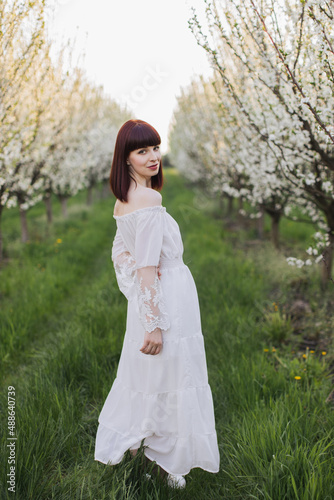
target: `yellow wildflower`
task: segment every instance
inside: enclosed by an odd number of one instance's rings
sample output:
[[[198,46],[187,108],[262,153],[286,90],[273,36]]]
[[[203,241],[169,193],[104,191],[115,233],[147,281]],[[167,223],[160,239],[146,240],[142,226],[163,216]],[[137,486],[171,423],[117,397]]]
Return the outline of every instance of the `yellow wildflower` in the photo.
[[[310,350],[310,353],[313,354],[316,352],[314,350]]]
[[[297,380],[301,380],[301,378],[302,377],[298,376],[293,377]]]
[[[322,355],[324,356],[328,353],[326,351],[322,351]]]
[[[307,355],[305,354],[304,353],[302,357],[305,359],[307,358]]]
[[[57,241],[58,244],[62,243],[62,239],[58,238]]]
[[[264,352],[269,352],[269,349],[266,349],[265,347]]]

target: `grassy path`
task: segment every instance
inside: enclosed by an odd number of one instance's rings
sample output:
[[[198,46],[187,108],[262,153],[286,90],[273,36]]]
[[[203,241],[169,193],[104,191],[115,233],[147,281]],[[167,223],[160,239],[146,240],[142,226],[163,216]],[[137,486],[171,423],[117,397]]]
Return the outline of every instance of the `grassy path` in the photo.
[[[3,301],[0,319],[2,328],[1,369],[1,415],[7,416],[7,385],[15,386],[16,396],[16,496],[7,492],[6,479],[2,474],[1,498],[74,500],[79,499],[213,499],[328,500],[334,497],[333,474],[333,411],[324,403],[332,382],[325,375],[326,361],[308,353],[302,359],[274,345],[271,337],[272,323],[263,323],[263,310],[270,305],[271,276],[230,242],[219,221],[211,217],[216,207],[210,202],[202,203],[193,191],[185,190],[181,178],[169,171],[163,193],[164,204],[179,223],[185,247],[184,260],[192,272],[198,288],[210,381],[214,399],[217,431],[221,454],[221,471],[213,475],[196,468],[187,476],[187,489],[181,492],[170,490],[158,480],[145,482],[140,469],[140,454],[134,461],[127,455],[120,465],[110,468],[93,461],[97,418],[115,376],[125,328],[126,302],[118,290],[110,259],[110,251],[115,228],[112,218],[113,199],[99,201],[88,211],[78,198],[74,201],[68,222],[57,219],[52,235],[43,238],[42,208],[36,208],[34,227],[35,239],[21,251],[17,243],[14,222],[11,249],[20,266],[10,265],[3,271],[0,291]],[[1,470],[8,472],[6,434],[1,441]],[[5,420],[0,428],[7,430]]]

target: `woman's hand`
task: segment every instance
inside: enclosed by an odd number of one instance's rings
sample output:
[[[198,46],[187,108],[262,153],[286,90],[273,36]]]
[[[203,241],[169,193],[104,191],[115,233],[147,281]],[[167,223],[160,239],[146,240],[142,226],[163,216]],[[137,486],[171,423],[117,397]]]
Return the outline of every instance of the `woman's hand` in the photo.
[[[142,353],[147,354],[155,355],[160,353],[162,349],[162,336],[161,329],[157,327],[154,331],[150,332],[145,332],[144,341],[143,347],[140,350]]]

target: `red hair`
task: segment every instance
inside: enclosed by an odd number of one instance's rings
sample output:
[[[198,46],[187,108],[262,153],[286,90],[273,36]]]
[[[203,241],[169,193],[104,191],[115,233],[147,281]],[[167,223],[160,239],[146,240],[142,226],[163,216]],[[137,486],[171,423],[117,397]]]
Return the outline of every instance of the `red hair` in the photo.
[[[129,120],[123,124],[118,133],[116,140],[113,157],[110,176],[110,186],[112,191],[116,198],[123,202],[127,202],[127,196],[130,185],[131,177],[127,163],[128,156],[132,151],[150,146],[156,146],[161,144],[161,138],[157,131],[150,125],[144,121],[140,120]],[[160,166],[158,173],[151,177],[151,185],[153,189],[161,190],[163,183],[162,160]]]

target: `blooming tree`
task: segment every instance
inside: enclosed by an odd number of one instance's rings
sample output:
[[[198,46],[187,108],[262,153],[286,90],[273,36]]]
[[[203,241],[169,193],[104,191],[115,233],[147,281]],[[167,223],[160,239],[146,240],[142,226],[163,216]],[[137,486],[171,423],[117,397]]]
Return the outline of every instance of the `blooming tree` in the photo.
[[[10,189],[13,177],[17,176],[22,165],[19,161],[35,140],[39,119],[39,108],[32,103],[34,98],[30,93],[32,87],[27,84],[27,80],[35,76],[33,73],[44,42],[44,1],[40,0],[30,1],[19,1],[14,0],[0,2],[0,156],[0,260],[2,252],[1,216],[5,206],[11,206]]]
[[[216,89],[220,82],[214,81],[204,82],[202,78],[200,82],[193,81],[190,87],[183,92],[179,99],[170,138],[170,142],[175,164],[181,167],[189,178],[197,179],[197,169],[201,174],[201,178],[214,193],[228,198],[230,205],[234,198],[238,198],[240,208],[243,199],[247,199],[257,210],[251,216],[261,218],[262,211],[266,211],[270,215],[272,222],[272,235],[274,244],[278,247],[278,224],[283,211],[291,196],[289,186],[279,170],[277,160],[263,141],[259,141],[257,136],[251,128],[246,126],[239,110],[230,99],[225,88]],[[199,159],[199,169],[193,160],[196,155]],[[188,161],[184,160],[184,156],[188,157]],[[249,91],[245,87],[244,92]],[[219,98],[217,101],[217,90]]]
[[[332,269],[334,238],[334,139],[333,116],[334,98],[333,94],[334,72],[334,5],[333,1],[309,0],[287,0],[283,2],[274,2],[270,0],[239,2],[228,0],[221,2],[205,0],[209,32],[204,34],[195,12],[190,22],[190,26],[198,42],[207,52],[222,86],[228,90],[229,98],[243,115],[244,122],[259,138],[258,144],[266,143],[266,157],[269,153],[277,160],[281,174],[287,181],[293,191],[295,201],[311,219],[324,237],[318,238],[319,246],[311,251],[316,261],[323,259],[323,284],[331,277]],[[250,92],[242,92],[246,86]]]
[[[67,214],[66,203],[68,198],[84,188],[88,188],[88,204],[92,198],[92,188],[98,183],[109,178],[110,168],[117,131],[121,124],[129,118],[129,113],[103,93],[103,89],[93,86],[85,81],[84,75],[78,70],[72,82],[67,84],[62,96],[62,102],[60,122],[64,124],[61,128],[59,133],[53,140],[53,146],[47,160],[48,168],[44,177],[44,183],[43,192],[54,193],[62,203],[63,216]]]
[[[91,189],[95,183],[108,178],[117,128],[129,117],[129,113],[104,94],[102,89],[87,82],[83,71],[76,67],[64,70],[65,47],[60,52],[57,58],[50,55],[52,47],[45,30],[45,1],[7,0],[0,3],[0,216],[0,220],[4,208],[19,206],[23,241],[28,241],[28,231],[26,215],[28,209],[43,198],[47,206],[48,220],[52,220],[51,193],[56,194],[60,199],[64,214],[66,214],[66,200],[85,187]],[[1,224],[0,226],[0,262],[2,254]]]

